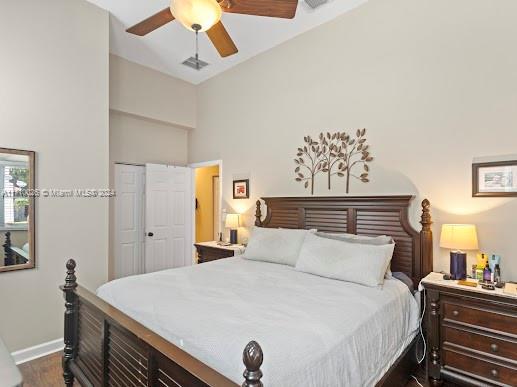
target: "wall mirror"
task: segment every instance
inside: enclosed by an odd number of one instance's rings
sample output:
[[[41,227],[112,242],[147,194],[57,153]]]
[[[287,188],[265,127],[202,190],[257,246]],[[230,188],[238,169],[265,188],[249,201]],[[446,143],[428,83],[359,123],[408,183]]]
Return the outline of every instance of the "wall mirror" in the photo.
[[[35,232],[34,199],[35,153],[30,151],[0,148],[0,234],[2,247],[0,253],[0,272],[32,268],[35,268]]]

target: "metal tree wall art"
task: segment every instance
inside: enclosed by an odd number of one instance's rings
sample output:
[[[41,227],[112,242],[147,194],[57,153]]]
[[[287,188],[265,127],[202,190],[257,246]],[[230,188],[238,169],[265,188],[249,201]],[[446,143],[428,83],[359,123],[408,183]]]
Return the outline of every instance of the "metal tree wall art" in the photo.
[[[314,194],[314,180],[316,174],[322,171],[322,164],[320,146],[317,141],[312,140],[311,136],[305,136],[304,139],[305,144],[300,148],[298,148],[297,157],[299,157],[294,159],[296,165],[295,172],[297,174],[296,181],[300,182],[304,182],[304,187],[308,188],[310,184],[311,194]]]
[[[327,174],[327,186],[330,191],[332,176],[346,177],[346,193],[349,193],[351,176],[365,183],[369,182],[369,168],[368,163],[374,159],[370,154],[366,138],[366,129],[358,129],[353,137],[345,132],[325,133],[320,133],[318,137],[319,141],[315,141],[309,136],[304,137],[305,145],[297,150],[297,158],[294,160],[297,165],[295,170],[296,176],[296,181],[304,182],[305,188],[311,187],[311,194],[314,194],[314,184],[315,176],[321,172]],[[360,174],[354,173],[358,166],[363,166]]]
[[[344,166],[346,173],[346,193],[349,193],[350,176],[360,180],[362,183],[369,183],[369,168],[368,163],[374,160],[369,151],[369,146],[365,137],[366,128],[356,130],[356,138],[346,140],[343,142],[345,150]],[[362,166],[362,171],[360,175],[356,175],[352,173],[352,169],[357,165]]]
[[[336,132],[332,134],[328,132],[325,134],[320,132],[319,138],[321,146],[322,170],[323,172],[327,173],[327,179],[328,189],[331,190],[331,177],[336,174],[340,177],[344,177],[344,169],[345,165],[343,161],[345,155],[343,152],[343,143],[348,140],[349,136],[345,133]],[[333,168],[337,166],[336,171]]]

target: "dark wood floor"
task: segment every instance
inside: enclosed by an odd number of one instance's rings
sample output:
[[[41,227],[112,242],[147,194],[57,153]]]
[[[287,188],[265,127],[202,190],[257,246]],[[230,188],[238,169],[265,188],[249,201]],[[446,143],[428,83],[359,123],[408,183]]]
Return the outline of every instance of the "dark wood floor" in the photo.
[[[61,353],[59,352],[20,365],[19,367],[24,379],[23,387],[54,387],[63,386],[61,364]],[[416,369],[414,374],[423,386],[428,387],[428,385],[425,381],[425,372],[421,369]],[[404,387],[420,387],[413,379]],[[444,387],[454,387],[451,385],[444,385]]]
[[[23,376],[23,387],[34,387],[47,386],[51,387],[56,386],[63,386],[63,382],[61,368],[61,352],[60,352],[18,365]]]

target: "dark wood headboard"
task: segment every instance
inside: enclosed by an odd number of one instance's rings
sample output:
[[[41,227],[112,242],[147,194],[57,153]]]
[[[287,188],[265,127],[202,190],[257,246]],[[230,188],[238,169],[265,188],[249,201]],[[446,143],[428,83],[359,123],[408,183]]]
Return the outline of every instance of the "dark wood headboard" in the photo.
[[[412,279],[415,285],[433,269],[433,249],[431,225],[430,204],[427,199],[423,200],[422,205],[421,223],[422,227],[420,232],[414,229],[409,222],[408,211],[413,196],[344,196],[340,197],[272,197],[262,198],[267,206],[266,218],[262,220],[261,202],[257,201],[255,225],[260,227],[277,228],[317,229],[324,232],[357,234],[370,236],[387,235],[394,237],[396,245],[391,265],[392,271],[404,272]]]

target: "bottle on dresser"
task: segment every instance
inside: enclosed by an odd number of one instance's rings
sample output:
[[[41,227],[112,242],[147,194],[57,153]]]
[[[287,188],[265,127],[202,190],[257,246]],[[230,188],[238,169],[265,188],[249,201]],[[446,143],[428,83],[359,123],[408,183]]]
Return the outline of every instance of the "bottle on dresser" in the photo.
[[[492,272],[490,268],[488,263],[487,262],[483,271],[483,281],[486,282],[492,282]]]

